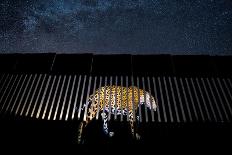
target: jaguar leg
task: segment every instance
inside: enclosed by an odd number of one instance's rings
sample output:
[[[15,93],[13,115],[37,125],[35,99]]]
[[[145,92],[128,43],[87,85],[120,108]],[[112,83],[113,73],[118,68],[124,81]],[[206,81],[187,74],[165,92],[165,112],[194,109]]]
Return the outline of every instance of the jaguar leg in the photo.
[[[83,141],[82,137],[84,128],[88,125],[91,120],[96,116],[96,106],[95,104],[91,104],[91,106],[92,107],[88,108],[87,116],[86,117],[86,121],[82,121],[79,126],[78,131],[78,144],[84,143],[83,142]]]
[[[101,114],[103,119],[103,129],[104,133],[110,137],[112,137],[114,134],[114,132],[109,132],[108,123],[108,116],[105,112]]]
[[[86,122],[82,121],[79,126],[78,131],[78,137],[77,141],[78,139],[78,144],[81,144],[82,140],[82,133],[84,128],[86,124]]]
[[[106,135],[108,135],[109,131],[108,130],[108,121],[107,123],[108,119],[107,114],[105,113],[100,114],[102,115],[103,121],[103,130]]]
[[[135,131],[135,127],[133,117],[133,113],[131,110],[129,113],[129,120],[131,129],[131,133],[134,139],[135,138],[137,140],[141,139],[140,138],[140,135],[136,132]]]

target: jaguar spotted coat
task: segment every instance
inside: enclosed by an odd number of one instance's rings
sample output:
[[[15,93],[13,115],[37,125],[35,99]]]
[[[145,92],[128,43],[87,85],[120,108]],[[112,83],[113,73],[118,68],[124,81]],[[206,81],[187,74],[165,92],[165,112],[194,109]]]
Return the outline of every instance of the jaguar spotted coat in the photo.
[[[101,114],[103,121],[103,130],[106,135],[110,136],[110,137],[114,135],[114,133],[113,132],[109,132],[108,126],[108,122],[110,115],[106,115],[110,113],[109,112],[114,115],[128,115],[132,134],[137,140],[139,137],[138,133],[135,133],[133,111],[137,111],[139,104],[146,104],[146,108],[147,107],[152,110],[156,111],[157,105],[153,96],[148,92],[143,90],[136,87],[132,87],[132,86],[128,88],[119,86],[113,86],[105,86],[97,89],[94,94],[90,95],[89,98],[88,102],[84,105],[82,109],[84,110],[85,109],[86,116],[79,126],[78,141],[78,143],[80,143],[83,129],[88,125],[91,120],[97,116],[97,113]]]

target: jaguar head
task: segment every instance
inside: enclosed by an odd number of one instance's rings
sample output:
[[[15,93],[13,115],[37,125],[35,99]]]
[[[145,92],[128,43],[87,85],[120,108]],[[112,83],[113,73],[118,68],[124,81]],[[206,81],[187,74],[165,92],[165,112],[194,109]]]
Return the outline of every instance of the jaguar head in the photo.
[[[151,110],[152,110],[156,111],[157,107],[157,105],[153,96],[148,92],[144,93],[146,94],[140,96],[140,103],[145,104],[146,102],[146,106]]]

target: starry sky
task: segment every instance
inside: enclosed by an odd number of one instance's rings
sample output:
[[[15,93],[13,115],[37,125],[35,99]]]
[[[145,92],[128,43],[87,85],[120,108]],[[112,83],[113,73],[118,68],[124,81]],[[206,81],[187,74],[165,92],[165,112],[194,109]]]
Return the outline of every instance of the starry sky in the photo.
[[[73,53],[120,54],[124,53],[131,54],[184,54],[189,55],[193,54],[226,55],[232,55],[232,0],[0,0],[0,53],[28,52],[37,53],[51,52],[62,53]]]

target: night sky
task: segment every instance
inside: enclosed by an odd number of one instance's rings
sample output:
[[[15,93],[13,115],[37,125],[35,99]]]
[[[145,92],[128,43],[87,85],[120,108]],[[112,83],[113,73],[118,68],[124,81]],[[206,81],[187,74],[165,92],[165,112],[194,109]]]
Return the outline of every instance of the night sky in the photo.
[[[232,55],[232,0],[0,0],[1,5],[0,14],[0,52],[4,53],[27,52],[87,53],[103,53],[107,54],[114,53],[147,54],[199,54],[222,55]]]

